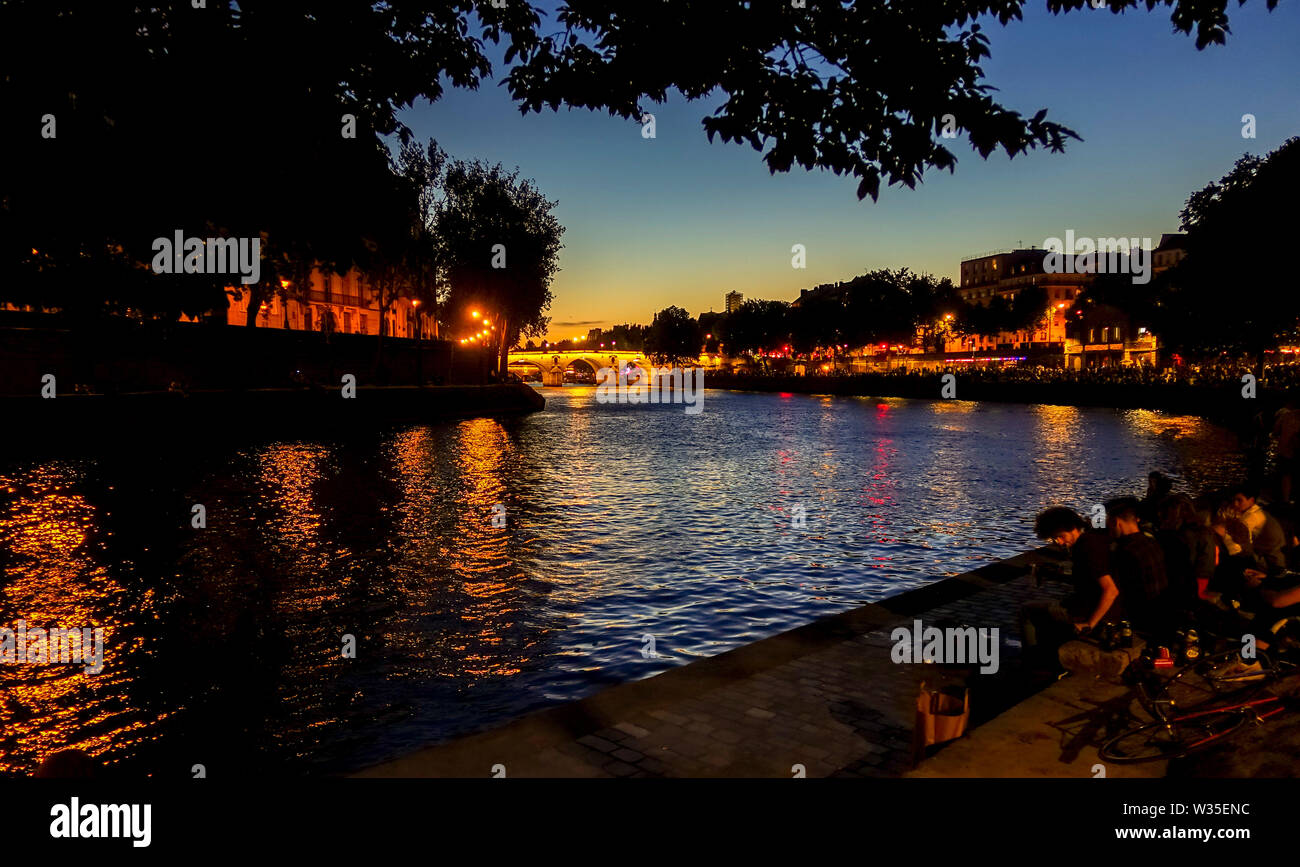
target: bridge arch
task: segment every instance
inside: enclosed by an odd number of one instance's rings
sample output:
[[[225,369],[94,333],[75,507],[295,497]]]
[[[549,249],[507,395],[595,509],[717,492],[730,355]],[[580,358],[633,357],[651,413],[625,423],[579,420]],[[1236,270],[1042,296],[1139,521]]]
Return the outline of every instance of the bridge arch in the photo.
[[[511,357],[508,362],[508,368],[511,372],[519,375],[525,379],[536,377],[544,381],[545,379],[546,370],[538,360],[526,359],[517,360]]]

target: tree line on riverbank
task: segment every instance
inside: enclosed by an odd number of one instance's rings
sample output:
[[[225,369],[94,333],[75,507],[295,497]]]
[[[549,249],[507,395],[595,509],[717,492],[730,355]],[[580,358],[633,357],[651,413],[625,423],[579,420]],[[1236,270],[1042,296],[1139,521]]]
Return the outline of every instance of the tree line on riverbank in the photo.
[[[1104,305],[1124,313],[1134,325],[1159,336],[1163,350],[1193,359],[1221,356],[1246,356],[1259,375],[1268,352],[1299,339],[1300,295],[1293,291],[1288,255],[1291,227],[1280,217],[1300,195],[1300,137],[1292,137],[1267,156],[1244,155],[1226,175],[1190,195],[1180,217],[1186,236],[1186,257],[1145,284],[1134,283],[1130,274],[1097,273],[1076,299],[1066,333],[1075,338],[1078,321],[1091,307]],[[950,280],[904,269],[878,269],[839,283],[818,285],[795,303],[774,300],[747,300],[731,313],[704,313],[695,318],[676,305],[657,312],[639,347],[660,360],[692,359],[702,351],[756,359],[758,368],[769,369],[773,358],[835,356],[846,349],[874,345],[919,347],[928,352],[940,352],[947,334],[993,336],[1038,328],[1050,309],[1043,288],[1031,286],[981,302],[964,300]]]

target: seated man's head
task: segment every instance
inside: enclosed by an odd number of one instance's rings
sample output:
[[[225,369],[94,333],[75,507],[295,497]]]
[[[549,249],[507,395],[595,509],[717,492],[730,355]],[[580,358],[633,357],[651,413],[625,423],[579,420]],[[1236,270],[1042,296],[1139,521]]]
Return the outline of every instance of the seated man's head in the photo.
[[[1233,506],[1239,514],[1244,513],[1255,505],[1258,495],[1258,488],[1251,484],[1243,484],[1235,487],[1232,491],[1232,502]]]
[[[1139,532],[1140,510],[1140,503],[1135,498],[1129,497],[1113,499],[1105,504],[1108,531],[1115,536],[1124,536]]]
[[[1071,547],[1085,530],[1086,525],[1083,519],[1073,510],[1067,507],[1058,506],[1046,509],[1038,514],[1035,520],[1035,534],[1039,538],[1067,548]]]

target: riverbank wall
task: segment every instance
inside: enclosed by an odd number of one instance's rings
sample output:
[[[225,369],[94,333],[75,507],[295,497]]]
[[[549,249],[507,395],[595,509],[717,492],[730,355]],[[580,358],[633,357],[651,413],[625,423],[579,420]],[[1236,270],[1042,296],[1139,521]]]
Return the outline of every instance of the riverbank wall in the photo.
[[[59,445],[71,440],[112,443],[128,439],[167,439],[181,441],[215,437],[318,436],[372,429],[376,424],[422,423],[455,418],[519,415],[544,409],[545,401],[536,389],[518,382],[479,386],[358,386],[353,397],[343,388],[260,389],[104,394],[61,394],[51,399],[38,396],[0,396],[0,413],[9,422],[2,437],[8,445],[29,444]]]
[[[1026,680],[1019,663],[1019,610],[1030,599],[1061,599],[1070,589],[1062,583],[1036,581],[1030,565],[1057,560],[1048,549],[1040,549],[894,595],[645,679],[610,687],[588,698],[538,711],[498,728],[457,738],[364,770],[361,777],[777,777],[807,776],[896,777],[910,770],[917,693],[922,681],[931,687],[960,683],[970,687],[972,726],[993,718],[1047,685]],[[893,629],[914,627],[918,619],[926,626],[998,629],[998,671],[980,674],[975,665],[898,663],[894,659]]]
[[[1243,384],[1213,385],[1074,382],[991,382],[956,374],[950,398],[946,397],[941,373],[900,376],[865,374],[842,376],[753,376],[708,372],[706,387],[749,391],[871,397],[899,397],[936,400],[940,399],[1158,410],[1221,419],[1237,419],[1265,410],[1270,416],[1283,402],[1284,394],[1260,388],[1253,399],[1243,397]]]
[[[442,340],[421,340],[353,334],[331,334],[266,327],[249,328],[210,323],[146,323],[121,318],[59,326],[19,327],[12,317],[0,321],[0,395],[34,395],[52,375],[59,393],[87,392],[103,394],[167,391],[174,383],[187,389],[204,391],[285,388],[308,382],[326,386],[338,384],[346,373],[354,376],[359,386],[487,384],[492,363],[491,352]]]

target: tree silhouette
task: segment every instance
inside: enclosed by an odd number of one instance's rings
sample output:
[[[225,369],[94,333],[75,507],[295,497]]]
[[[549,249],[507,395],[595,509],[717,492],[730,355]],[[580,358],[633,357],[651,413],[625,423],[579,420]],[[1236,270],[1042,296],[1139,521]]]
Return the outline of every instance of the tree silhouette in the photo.
[[[1059,152],[1076,132],[1046,119],[1046,108],[1027,118],[992,99],[980,62],[989,56],[988,39],[976,18],[991,15],[1003,25],[1021,18],[1024,0],[905,3],[874,0],[806,4],[712,0],[625,4],[613,15],[606,0],[567,0],[556,15],[564,30],[510,49],[505,59],[522,58],[506,77],[512,93],[527,110],[580,106],[638,120],[647,112],[646,99],[662,103],[673,89],[693,100],[719,94],[726,100],[702,121],[709,139],[746,143],[760,151],[773,174],[800,165],[858,177],[858,198],[877,197],[881,181],[913,188],[928,168],[953,170],[957,158],[943,143],[943,132],[963,133],[982,158],[999,149],[1012,156],[1040,146]],[[1224,42],[1229,28],[1223,0],[1106,0],[1113,14],[1142,5],[1171,7],[1175,30],[1196,34],[1197,48]],[[1056,14],[1091,6],[1090,0],[1048,0],[1048,8]],[[1270,11],[1278,0],[1265,0]]]
[[[166,318],[224,308],[221,279],[161,279],[147,270],[153,240],[180,230],[187,236],[262,238],[266,259],[260,284],[250,287],[250,309],[315,261],[342,272],[382,244],[401,244],[381,215],[409,212],[410,189],[391,179],[388,135],[412,138],[397,113],[421,99],[438,100],[446,87],[473,88],[494,72],[484,46],[503,45],[507,87],[523,111],[583,106],[639,121],[649,106],[675,90],[692,100],[723,99],[702,122],[707,136],[760,149],[771,172],[818,168],[858,178],[858,196],[877,196],[881,182],[913,187],[928,169],[953,169],[956,159],[942,135],[951,128],[985,158],[999,148],[1011,156],[1039,146],[1059,151],[1074,132],[1046,118],[1046,109],[1024,117],[995,101],[980,64],[989,56],[988,39],[977,18],[988,15],[1004,25],[1020,18],[1025,0],[902,3],[885,0],[804,4],[710,0],[621,4],[616,15],[605,0],[568,0],[557,9],[558,32],[532,4],[451,0],[375,3],[365,0],[210,0],[199,10],[186,3],[151,5],[115,0],[13,0],[0,5],[0,110],[16,129],[7,139],[10,170],[0,178],[0,261],[12,276],[0,293],[94,313],[137,309]],[[1226,40],[1226,0],[1106,0],[1114,14],[1141,5],[1170,7],[1175,30],[1195,34],[1198,48]],[[1054,13],[1084,8],[1089,0],[1047,0]]]
[[[545,314],[552,300],[551,282],[558,269],[558,257],[564,230],[552,212],[557,203],[546,199],[530,179],[520,179],[518,169],[508,173],[502,166],[458,160],[449,164],[444,177],[444,197],[436,205],[434,230],[440,263],[449,289],[446,307],[450,321],[460,323],[475,308],[492,327],[492,341],[498,356],[498,370],[505,373],[509,349],[523,336],[544,335],[548,319]]]
[[[1223,178],[1190,195],[1182,214],[1182,227],[1187,233],[1187,256],[1173,268],[1161,275],[1159,303],[1159,334],[1168,347],[1185,352],[1217,351],[1254,356],[1257,369],[1262,367],[1264,352],[1282,341],[1295,341],[1300,317],[1300,297],[1293,289],[1294,273],[1286,253],[1294,244],[1290,222],[1278,216],[1290,213],[1300,193],[1300,137],[1293,137],[1264,157],[1244,155]]]
[[[698,324],[684,308],[670,306],[656,313],[646,335],[645,349],[657,362],[675,364],[683,360],[694,360],[701,352],[701,335]]]

